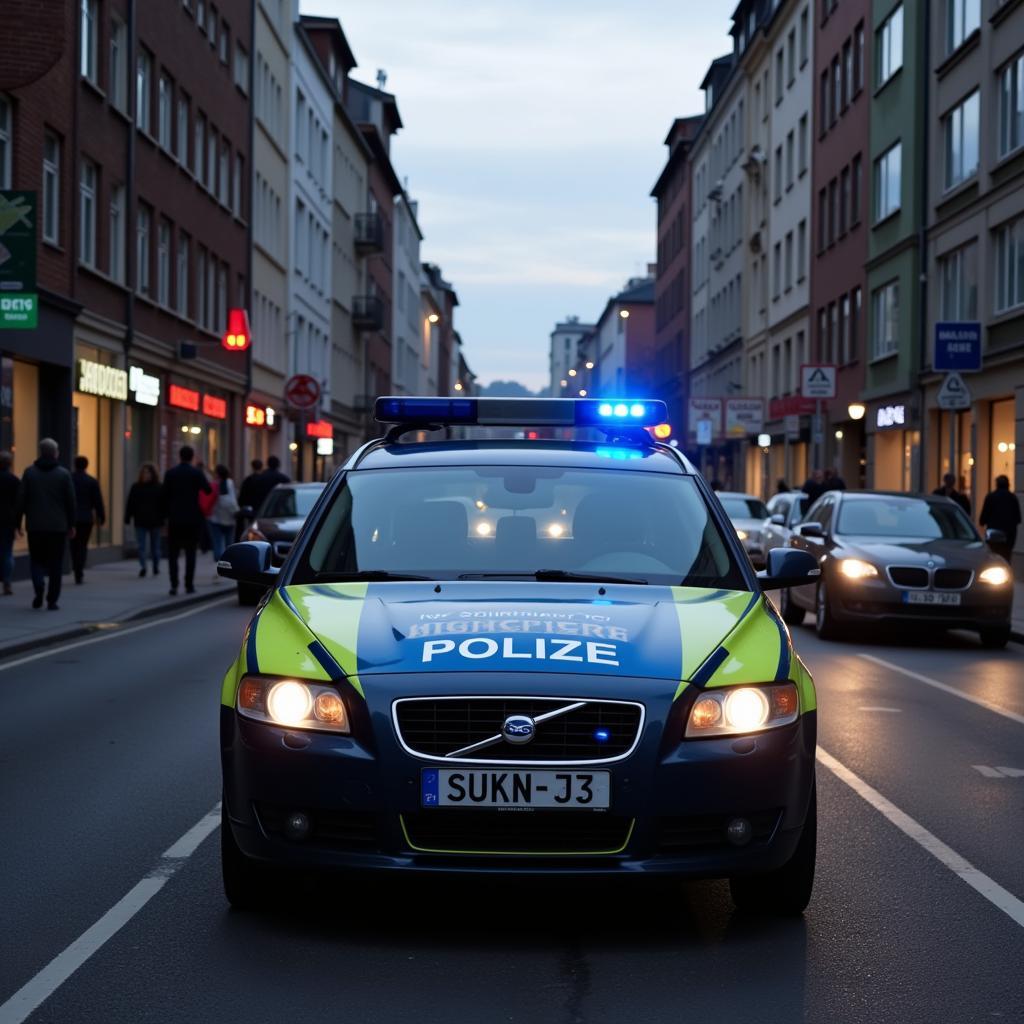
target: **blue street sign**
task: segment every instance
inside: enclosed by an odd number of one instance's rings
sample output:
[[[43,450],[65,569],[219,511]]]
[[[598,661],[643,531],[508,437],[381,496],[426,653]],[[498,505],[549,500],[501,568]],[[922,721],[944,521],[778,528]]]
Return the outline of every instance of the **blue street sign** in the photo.
[[[981,367],[981,324],[976,322],[936,322],[935,329],[933,367],[934,371],[978,371]]]

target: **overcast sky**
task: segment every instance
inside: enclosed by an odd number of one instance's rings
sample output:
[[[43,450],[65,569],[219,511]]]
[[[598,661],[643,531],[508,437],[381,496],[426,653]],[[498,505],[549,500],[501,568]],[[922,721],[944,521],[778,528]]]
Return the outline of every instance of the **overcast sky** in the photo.
[[[673,118],[702,110],[701,82],[710,60],[729,49],[727,8],[693,0],[331,0],[302,0],[302,13],[338,16],[359,64],[354,77],[374,83],[377,68],[385,68],[405,126],[393,142],[392,161],[420,206],[423,259],[438,263],[459,294],[458,323],[468,362],[483,383],[509,377],[534,388],[547,384],[547,338],[555,322],[574,312],[584,320],[597,318],[607,297],[656,258],[655,211],[649,192],[665,161],[664,139]]]

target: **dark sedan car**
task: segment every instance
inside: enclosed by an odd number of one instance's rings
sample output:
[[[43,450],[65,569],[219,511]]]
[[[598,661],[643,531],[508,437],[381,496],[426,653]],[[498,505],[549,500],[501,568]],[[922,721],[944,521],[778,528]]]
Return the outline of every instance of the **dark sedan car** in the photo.
[[[813,611],[818,635],[832,639],[859,622],[868,627],[887,622],[916,623],[939,629],[960,628],[977,631],[985,647],[1003,647],[1009,639],[1013,592],[1011,572],[1006,562],[990,550],[962,509],[948,498],[897,493],[829,491],[818,499],[789,538],[789,546],[813,553],[820,560],[821,576],[818,584],[782,592],[781,612],[789,624],[801,623],[806,611]]]
[[[265,541],[271,544],[273,565],[281,567],[306,519],[325,486],[323,482],[279,484],[271,490],[258,511],[257,517],[244,532],[243,539],[250,541]],[[239,604],[256,605],[267,588],[238,583]]]

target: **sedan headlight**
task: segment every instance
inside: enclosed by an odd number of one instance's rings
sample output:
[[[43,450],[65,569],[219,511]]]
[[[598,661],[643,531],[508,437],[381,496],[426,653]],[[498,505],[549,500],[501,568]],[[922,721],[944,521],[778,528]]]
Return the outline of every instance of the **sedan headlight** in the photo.
[[[738,686],[706,691],[699,696],[692,706],[685,730],[685,738],[694,738],[745,734],[783,726],[794,722],[799,714],[799,695],[794,683],[757,686]]]
[[[840,560],[838,566],[840,573],[850,580],[860,580],[877,577],[878,572],[875,566],[862,560],[853,558],[849,558]]]
[[[742,541],[748,540],[748,535],[747,531],[743,529],[737,528],[736,531],[737,537]]]
[[[248,675],[244,677],[238,691],[236,710],[245,717],[283,727],[345,733],[350,732],[346,706],[342,698],[332,686],[301,680]]]
[[[1011,581],[1011,575],[1009,571],[1006,567],[998,565],[994,565],[983,570],[979,575],[980,581],[991,585],[1005,585]]]

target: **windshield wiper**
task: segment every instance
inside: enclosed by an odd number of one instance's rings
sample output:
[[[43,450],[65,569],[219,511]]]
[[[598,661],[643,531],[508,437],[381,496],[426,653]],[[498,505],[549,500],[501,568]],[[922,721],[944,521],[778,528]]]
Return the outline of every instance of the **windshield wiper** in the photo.
[[[351,572],[324,571],[314,573],[314,579],[318,582],[376,581],[434,581],[434,577],[381,570],[360,570]]]
[[[645,585],[649,582],[645,579],[609,574],[591,574],[552,569],[542,569],[529,572],[474,572],[460,574],[457,578],[461,580],[488,579],[509,579],[522,578],[548,582],[586,582]]]

